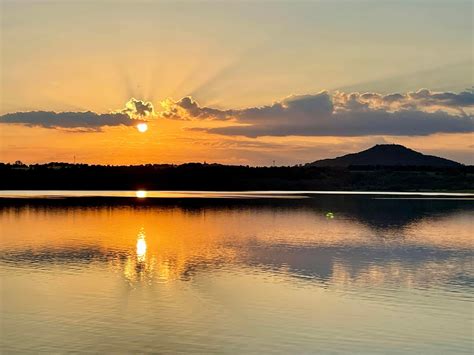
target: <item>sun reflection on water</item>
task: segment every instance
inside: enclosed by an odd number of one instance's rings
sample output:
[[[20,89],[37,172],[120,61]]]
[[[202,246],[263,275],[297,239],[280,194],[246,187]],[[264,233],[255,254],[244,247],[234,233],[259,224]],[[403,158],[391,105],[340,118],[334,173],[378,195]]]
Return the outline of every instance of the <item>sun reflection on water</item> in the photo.
[[[141,227],[134,235],[133,244],[129,242],[127,252],[116,256],[112,262],[114,270],[123,275],[128,284],[133,288],[160,283],[166,283],[176,280],[189,278],[198,268],[211,266],[233,261],[236,257],[234,248],[222,245],[214,237],[204,234],[195,237],[184,244],[182,238],[176,238],[173,233],[166,233],[167,225],[162,225],[160,229],[148,228]],[[160,242],[158,248],[158,239]]]
[[[123,274],[131,286],[141,282],[143,282],[150,285],[154,277],[155,259],[153,256],[151,258],[147,258],[147,246],[145,229],[141,228],[137,235],[135,247],[135,253],[130,253],[127,257],[123,266],[118,266],[121,270],[123,267]]]
[[[139,198],[146,198],[147,196],[147,191],[143,190],[137,190],[136,193],[136,197]]]
[[[140,262],[144,262],[146,258],[147,244],[145,238],[145,234],[142,228],[139,233],[137,239],[136,246],[136,250],[137,260]]]

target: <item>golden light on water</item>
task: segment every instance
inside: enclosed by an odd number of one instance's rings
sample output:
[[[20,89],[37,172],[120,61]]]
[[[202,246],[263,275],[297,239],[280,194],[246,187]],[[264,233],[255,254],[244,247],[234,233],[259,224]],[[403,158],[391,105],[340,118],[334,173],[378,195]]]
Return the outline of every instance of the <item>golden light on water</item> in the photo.
[[[136,252],[138,261],[143,261],[145,260],[147,248],[147,244],[145,239],[145,235],[143,231],[139,231],[141,232],[138,234],[136,245]]]
[[[137,190],[136,193],[136,197],[139,198],[146,198],[147,196],[147,192],[144,190]]]
[[[148,129],[148,124],[146,123],[140,123],[136,125],[137,129],[140,133],[143,133],[147,131]]]

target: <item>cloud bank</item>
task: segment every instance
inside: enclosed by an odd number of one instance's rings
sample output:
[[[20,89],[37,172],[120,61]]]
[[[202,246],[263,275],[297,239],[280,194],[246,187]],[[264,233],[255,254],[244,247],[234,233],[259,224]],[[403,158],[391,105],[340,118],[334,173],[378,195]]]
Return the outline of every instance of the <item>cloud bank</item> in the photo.
[[[0,123],[9,124],[22,124],[27,126],[60,129],[65,129],[75,131],[101,131],[103,126],[134,126],[138,123],[145,122],[148,117],[155,115],[152,103],[131,98],[125,105],[125,108],[106,114],[101,114],[89,111],[85,112],[64,112],[40,111],[20,112],[10,113],[0,116]]]
[[[55,128],[59,128],[77,131],[100,131],[103,126],[134,126],[142,120],[135,120],[130,118],[127,114],[121,113],[100,114],[93,112],[60,112],[60,113],[45,111],[32,111],[30,112],[21,112],[11,113],[0,116],[0,123],[9,124],[21,124],[32,127]]]
[[[465,133],[474,131],[474,118],[472,112],[474,105],[474,91],[465,91],[460,93],[438,92],[423,89],[415,92],[399,93],[385,95],[374,93],[346,93],[336,92],[332,94],[326,91],[310,95],[294,95],[266,106],[224,110],[201,106],[189,96],[177,101],[167,100],[162,103],[163,109],[159,116],[168,119],[193,120],[208,120],[229,121],[231,125],[214,128],[196,128],[207,132],[228,135],[238,135],[250,137],[267,136],[353,136],[386,135],[407,136],[428,135],[436,133]]]
[[[0,123],[20,124],[48,128],[57,128],[78,131],[100,131],[105,126],[134,126],[138,123],[157,117],[174,120],[211,121],[226,122],[226,126],[212,127],[198,127],[193,129],[222,135],[254,137],[265,136],[360,136],[381,135],[404,136],[423,136],[439,133],[467,133],[474,132],[474,90],[457,93],[447,92],[435,92],[425,89],[414,92],[383,95],[378,93],[349,93],[324,91],[315,94],[290,96],[270,105],[228,110],[201,106],[192,97],[185,97],[177,101],[169,99],[161,102],[162,110],[156,113],[152,103],[132,98],[126,103],[124,108],[110,113],[102,114],[91,112],[64,112],[60,113],[41,111],[11,113],[0,116]]]

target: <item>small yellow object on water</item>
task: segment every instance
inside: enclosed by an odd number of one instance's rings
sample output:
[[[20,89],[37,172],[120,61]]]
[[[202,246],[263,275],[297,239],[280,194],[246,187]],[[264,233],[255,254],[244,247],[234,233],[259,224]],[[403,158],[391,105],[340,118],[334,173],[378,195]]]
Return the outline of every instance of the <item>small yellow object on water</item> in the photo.
[[[331,212],[327,212],[325,216],[327,217],[325,218],[333,219],[334,218],[334,214]]]

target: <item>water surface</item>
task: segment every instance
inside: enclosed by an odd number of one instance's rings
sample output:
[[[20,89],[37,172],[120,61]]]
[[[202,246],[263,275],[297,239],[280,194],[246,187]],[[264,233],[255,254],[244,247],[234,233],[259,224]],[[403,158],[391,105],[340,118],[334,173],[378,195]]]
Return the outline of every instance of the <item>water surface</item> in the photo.
[[[251,197],[225,195],[225,199],[172,196],[168,198],[138,198],[126,191],[122,198],[98,198],[83,194],[74,198],[24,199],[0,199],[1,331],[1,349],[3,353],[38,353],[90,352],[109,353],[185,352],[206,353],[341,353],[472,353],[473,319],[472,222],[474,207],[471,199],[465,197],[374,195],[277,194],[278,199],[266,198],[269,193],[254,193]]]

